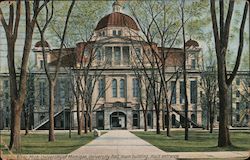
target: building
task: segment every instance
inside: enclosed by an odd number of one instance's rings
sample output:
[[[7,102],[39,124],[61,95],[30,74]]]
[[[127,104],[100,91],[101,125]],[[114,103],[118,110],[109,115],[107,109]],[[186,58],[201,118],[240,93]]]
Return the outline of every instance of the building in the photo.
[[[171,93],[171,127],[183,127],[184,121],[184,85],[182,76],[176,76],[181,74],[183,61],[183,50],[180,48],[164,48],[158,47],[156,43],[150,46],[140,38],[140,30],[134,19],[121,11],[121,4],[116,1],[113,5],[113,12],[103,17],[98,23],[94,31],[93,36],[89,42],[78,42],[74,48],[68,48],[63,50],[62,57],[62,63],[56,88],[55,99],[55,129],[67,129],[71,126],[77,129],[77,110],[76,99],[73,92],[76,85],[77,73],[82,77],[81,84],[89,93],[87,96],[90,112],[89,116],[93,128],[104,129],[138,129],[144,127],[144,121],[143,108],[142,104],[148,96],[147,83],[145,75],[143,77],[143,68],[142,64],[146,66],[148,73],[151,68],[150,61],[152,54],[152,47],[155,53],[159,54],[168,53],[168,57],[166,60],[166,72],[165,77],[168,81],[166,83],[169,87],[168,94]],[[31,104],[28,110],[32,115],[30,122],[30,129],[44,129],[48,128],[48,84],[44,70],[41,42],[39,40],[34,46],[33,50],[35,57],[35,66],[30,73],[31,84],[29,91],[32,91],[30,100],[26,100],[26,104]],[[186,63],[187,67],[187,90],[189,105],[189,109],[188,116],[191,123],[190,127],[202,127],[203,123],[201,102],[202,90],[200,86],[201,80],[201,73],[199,67],[201,60],[201,48],[197,41],[191,39],[186,42],[187,51],[188,55]],[[45,41],[45,47],[47,60],[51,69],[55,67],[59,49],[51,49],[49,43]],[[156,114],[154,104],[149,102],[147,114],[147,124],[148,128],[156,128]],[[1,77],[2,83],[2,90],[5,95],[5,100],[1,101],[3,106],[8,106],[8,75],[3,73]],[[161,128],[165,125],[166,109],[161,108],[160,113],[161,120],[160,121]],[[9,127],[9,108],[5,107],[6,109],[5,127]],[[232,114],[232,125],[234,126],[239,119],[237,114]],[[238,101],[232,98],[232,108],[237,108]],[[244,123],[250,122],[246,113]],[[140,74],[145,83],[141,84]],[[159,74],[155,74],[154,78],[159,78]],[[232,87],[232,96],[234,93],[235,87]],[[91,68],[87,66],[91,60]],[[244,72],[240,77],[246,75]],[[145,99],[142,103],[140,99]],[[84,111],[86,116],[86,107]],[[80,101],[81,105],[84,101]],[[86,81],[83,80],[86,76]]]

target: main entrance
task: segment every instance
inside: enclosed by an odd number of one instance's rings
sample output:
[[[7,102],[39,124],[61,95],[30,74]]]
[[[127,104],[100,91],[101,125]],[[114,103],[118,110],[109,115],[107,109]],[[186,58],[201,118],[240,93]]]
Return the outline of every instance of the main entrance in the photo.
[[[127,121],[126,116],[123,112],[113,112],[110,116],[110,125],[111,129],[126,129],[127,125]]]

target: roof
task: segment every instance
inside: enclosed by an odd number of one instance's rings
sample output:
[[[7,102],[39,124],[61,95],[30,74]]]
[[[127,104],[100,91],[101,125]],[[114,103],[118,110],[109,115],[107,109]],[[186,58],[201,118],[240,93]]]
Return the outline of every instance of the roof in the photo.
[[[42,47],[42,41],[38,41],[37,43],[36,41],[35,47]],[[44,47],[46,48],[50,48],[50,46],[48,42],[46,41],[44,41]]]
[[[104,28],[107,27],[127,27],[131,29],[133,29],[139,31],[139,29],[135,21],[129,16],[125,14],[118,12],[114,12],[112,13],[107,15],[101,19],[98,23],[96,28],[95,29],[95,30],[99,30]]]
[[[195,47],[199,47],[199,43],[197,41],[190,39],[186,42],[186,47],[191,47],[191,46]]]

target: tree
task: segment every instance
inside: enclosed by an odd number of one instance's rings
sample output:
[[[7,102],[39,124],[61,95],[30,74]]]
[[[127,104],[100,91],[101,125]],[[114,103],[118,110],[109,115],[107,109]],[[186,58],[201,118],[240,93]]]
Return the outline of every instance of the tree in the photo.
[[[167,84],[166,73],[168,65],[166,61],[171,53],[171,48],[175,43],[179,32],[181,27],[174,17],[168,20],[167,15],[173,13],[175,7],[169,7],[173,3],[163,1],[151,2],[147,1],[142,2],[136,1],[129,5],[130,10],[137,23],[139,24],[139,27],[142,32],[142,35],[137,35],[139,39],[144,41],[138,44],[141,45],[143,49],[143,56],[139,55],[136,52],[134,58],[135,58],[134,63],[140,69],[148,84],[151,92],[149,99],[151,99],[153,104],[156,115],[156,133],[160,135],[160,121],[162,115],[163,128],[164,130],[164,114],[166,108],[167,112],[167,135],[170,136],[169,117],[170,110],[169,99],[167,91]],[[137,45],[135,41],[131,40],[132,43],[135,50]],[[142,6],[140,11],[134,7],[139,5]],[[159,47],[155,46],[157,41],[159,41]],[[167,45],[170,48],[166,48]]]
[[[225,4],[224,0],[219,0],[219,26],[217,19],[217,13],[215,0],[210,0],[210,9],[212,21],[212,25],[214,38],[215,47],[217,60],[217,69],[219,92],[219,128],[218,143],[218,147],[224,147],[232,145],[230,140],[229,127],[228,128],[229,123],[228,100],[228,91],[231,84],[237,73],[240,63],[244,42],[244,30],[248,9],[248,4],[246,0],[239,31],[239,44],[238,48],[236,61],[232,72],[229,76],[227,72],[226,59],[229,41],[231,20],[234,10],[234,6],[235,0],[230,0],[228,6],[227,13],[224,12]]]
[[[1,22],[3,26],[6,36],[7,40],[8,54],[7,58],[8,60],[8,65],[10,84],[11,106],[11,128],[10,141],[9,148],[12,149],[20,149],[20,126],[21,114],[26,95],[27,77],[27,71],[29,56],[31,48],[31,44],[36,21],[39,13],[44,6],[48,2],[46,1],[41,5],[40,0],[36,0],[31,2],[28,0],[24,2],[18,0],[15,2],[9,2],[8,9],[9,7],[8,17],[3,16],[2,7],[0,9],[0,14]],[[26,19],[25,17],[26,26],[24,44],[22,57],[20,77],[19,80],[17,77],[15,59],[15,46],[18,34],[19,25],[21,13],[21,9],[22,3],[24,3],[25,9],[25,13]],[[6,17],[9,20],[7,22]]]
[[[35,93],[34,86],[35,75],[36,74],[32,73],[32,68],[29,67],[29,71],[27,81],[27,90],[26,92],[27,96],[25,101],[23,110],[24,110],[25,127],[25,134],[26,136],[29,132],[30,127],[31,129],[31,125],[30,122],[32,122],[33,107],[35,103],[35,95],[34,97]]]
[[[42,45],[42,51],[43,55],[44,67],[47,78],[49,82],[49,133],[48,140],[51,141],[55,141],[54,126],[54,105],[55,97],[54,99],[55,93],[55,87],[57,82],[58,74],[61,64],[61,58],[63,54],[65,54],[63,50],[65,43],[64,45],[65,36],[66,36],[69,19],[75,3],[75,0],[72,0],[69,8],[67,14],[66,19],[64,25],[62,34],[58,33],[57,34],[59,35],[60,39],[60,48],[54,53],[56,58],[56,66],[52,72],[48,65],[48,56],[45,50],[45,33],[53,17],[54,11],[54,1],[52,0],[51,3],[51,10],[49,13],[49,8],[48,4],[46,4],[45,9],[45,15],[43,27],[37,20],[36,23],[40,34]]]
[[[207,124],[207,130],[211,130],[210,131],[211,134],[213,131],[213,127],[216,109],[217,91],[217,87],[218,87],[217,83],[216,68],[216,63],[212,56],[212,53],[210,48],[209,52],[210,56],[209,54],[208,64],[205,64],[204,59],[201,67],[201,86],[200,86],[204,92],[204,96],[201,97],[201,105],[203,106],[204,112],[205,110],[207,114],[206,118]]]

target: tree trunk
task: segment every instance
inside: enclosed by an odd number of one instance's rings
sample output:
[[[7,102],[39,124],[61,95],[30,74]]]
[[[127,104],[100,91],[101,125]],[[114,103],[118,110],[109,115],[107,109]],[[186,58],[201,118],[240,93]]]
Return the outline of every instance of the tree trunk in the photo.
[[[21,123],[20,125],[21,119],[21,111],[17,109],[20,107],[18,103],[16,103],[12,102],[11,111],[11,130],[10,143],[9,147],[12,151],[13,149],[18,152],[19,152],[21,140],[20,135],[20,127]]]
[[[82,135],[82,129],[83,125],[82,122],[83,124],[82,118],[80,114],[80,105],[79,98],[76,98],[77,112],[77,121],[78,129],[77,127],[78,131],[78,135]]]
[[[159,134],[160,134],[160,115],[159,111],[156,111],[156,133]]]
[[[166,118],[167,116],[166,126],[167,128],[166,133],[169,138],[170,136],[170,115],[169,106],[167,106],[167,111]]]
[[[209,115],[209,109],[207,107],[207,110],[206,115],[207,113],[206,118],[206,130],[209,130],[209,118],[210,120]]]
[[[212,133],[213,127],[213,120],[214,116],[213,118],[212,107],[212,103],[213,102],[209,101],[209,116],[210,114],[209,119],[209,124],[210,128],[209,132]]]
[[[88,133],[88,115],[86,110],[86,113],[84,115],[84,132],[85,134]]]
[[[25,112],[24,114],[25,120],[25,135],[28,135],[29,131],[29,122],[30,116],[29,118],[29,113]]]
[[[88,118],[89,122],[89,132],[92,132],[92,112],[91,112],[87,115],[89,115],[89,120]]]
[[[147,131],[147,111],[143,111],[144,121],[144,131]]]
[[[69,123],[69,138],[73,137],[72,136],[72,106],[70,103],[70,113],[69,117],[70,115],[69,120],[70,118]]]
[[[162,113],[162,129],[165,130],[165,110],[163,108]],[[164,104],[163,102],[162,106]]]
[[[223,147],[230,146],[231,144],[229,133],[228,120],[229,122],[228,113],[228,87],[226,83],[226,76],[222,76],[225,75],[226,75],[225,70],[226,66],[225,58],[223,54],[225,54],[226,51],[225,51],[221,54],[217,54],[217,58],[218,58],[217,62],[218,68],[218,75],[222,75],[220,76],[218,76],[219,94],[219,100],[220,98],[219,104],[220,108],[219,109],[219,130],[218,145],[219,147]]]
[[[55,83],[53,82],[49,82],[49,135],[48,140],[53,142],[54,140],[55,142],[54,126],[54,99]]]

